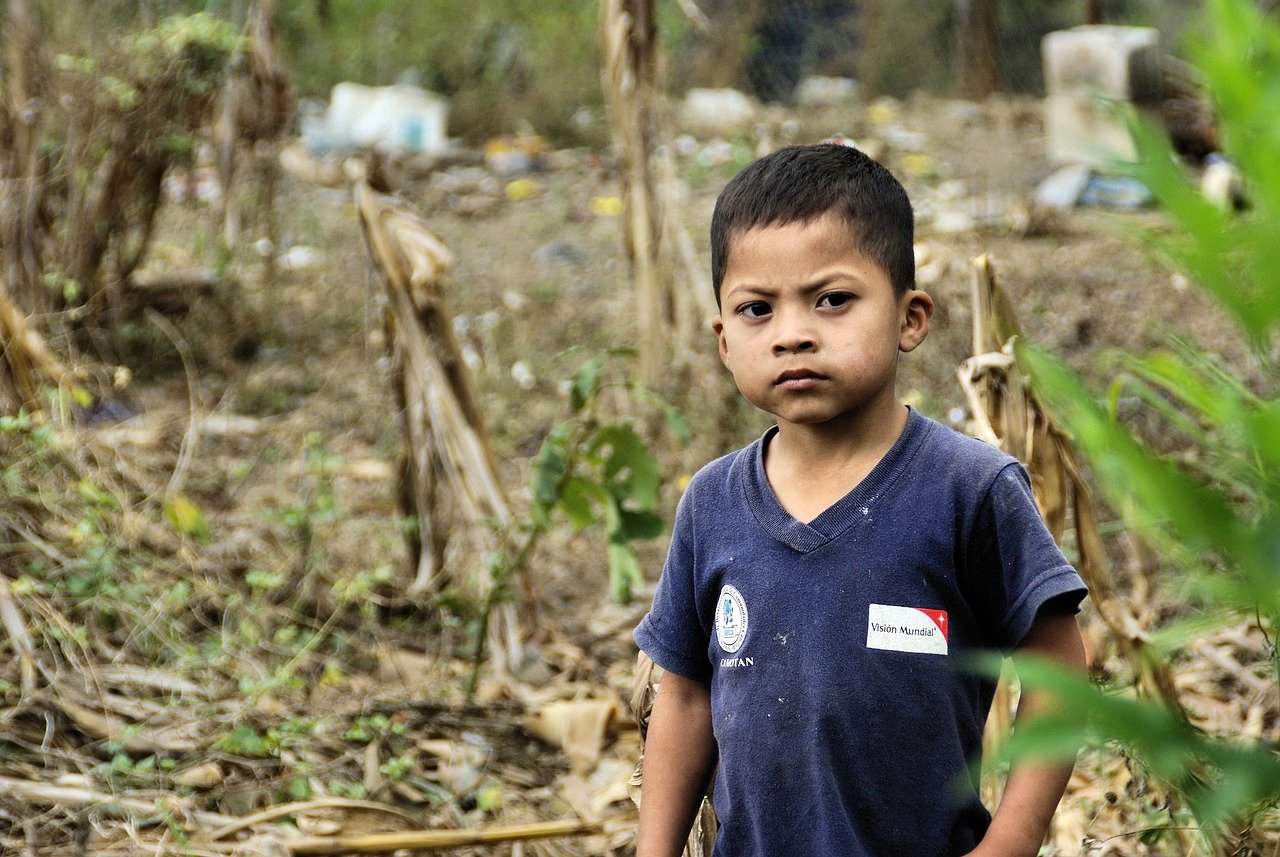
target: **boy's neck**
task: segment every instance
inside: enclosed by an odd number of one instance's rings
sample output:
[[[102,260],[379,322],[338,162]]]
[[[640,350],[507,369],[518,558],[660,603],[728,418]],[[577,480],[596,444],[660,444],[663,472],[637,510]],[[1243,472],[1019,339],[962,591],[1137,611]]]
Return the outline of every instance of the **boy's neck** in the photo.
[[[796,519],[807,523],[853,490],[871,471],[893,446],[905,427],[908,415],[907,407],[893,398],[884,406],[850,415],[818,425],[791,424],[779,420],[778,431],[766,451],[765,469],[768,480],[783,508]]]

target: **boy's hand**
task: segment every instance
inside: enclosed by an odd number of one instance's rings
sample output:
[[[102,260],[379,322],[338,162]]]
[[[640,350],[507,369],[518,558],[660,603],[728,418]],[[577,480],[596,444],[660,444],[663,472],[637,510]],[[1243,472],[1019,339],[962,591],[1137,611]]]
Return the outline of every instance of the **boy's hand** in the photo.
[[[1028,761],[1015,765],[1011,772],[998,808],[984,839],[967,857],[1036,857],[1053,815],[1070,778],[1073,765]],[[1039,655],[1083,671],[1086,667],[1085,650],[1075,617],[1069,615],[1039,617],[1019,647],[1018,652]],[[1051,698],[1042,691],[1024,691],[1019,703],[1014,726],[1052,704]]]
[[[651,717],[645,746],[637,850],[637,857],[680,857],[715,764],[717,752],[712,727],[709,687],[667,671],[660,682]]]

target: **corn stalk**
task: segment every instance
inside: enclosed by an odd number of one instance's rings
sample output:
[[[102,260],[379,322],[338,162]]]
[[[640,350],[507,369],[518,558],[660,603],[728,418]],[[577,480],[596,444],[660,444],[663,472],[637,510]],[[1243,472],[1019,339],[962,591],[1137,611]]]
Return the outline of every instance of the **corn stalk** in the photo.
[[[0,27],[4,36],[0,91],[0,242],[4,278],[19,304],[33,310],[42,307],[43,235],[40,225],[46,168],[40,153],[43,114],[39,106],[44,93],[45,75],[40,52],[41,30],[39,17],[30,0],[5,0]]]
[[[1112,576],[1098,529],[1096,512],[1067,433],[1049,417],[1028,387],[1013,355],[1013,342],[1021,335],[1011,303],[998,284],[991,259],[985,255],[972,260],[973,356],[958,368],[958,377],[973,415],[976,435],[1020,460],[1029,471],[1036,503],[1051,535],[1060,543],[1070,524],[1079,556],[1078,569],[1090,588],[1090,600],[1122,656],[1134,665],[1139,693],[1166,703],[1171,710],[1184,714],[1170,670],[1150,647],[1150,636],[1125,598],[1120,593]],[[1007,680],[1002,678],[988,723],[984,759],[991,759],[1007,736],[1011,725],[1012,693]],[[984,777],[984,797],[993,804],[998,800],[1000,787],[993,775]],[[1179,831],[1190,854],[1195,846],[1188,832]]]
[[[394,388],[402,410],[407,453],[401,502],[404,512],[417,518],[417,532],[411,543],[416,574],[409,593],[419,595],[465,584],[462,575],[451,572],[444,562],[449,520],[458,517],[477,540],[490,548],[513,529],[513,517],[500,482],[474,387],[461,356],[445,301],[445,276],[454,261],[450,251],[422,220],[399,201],[373,191],[361,175],[354,184],[355,201],[369,253],[385,288],[386,309],[384,317]],[[508,663],[519,659],[520,643],[514,608],[502,603],[493,630],[498,639],[490,650],[505,654]],[[494,582],[483,574],[480,583],[491,590]]]

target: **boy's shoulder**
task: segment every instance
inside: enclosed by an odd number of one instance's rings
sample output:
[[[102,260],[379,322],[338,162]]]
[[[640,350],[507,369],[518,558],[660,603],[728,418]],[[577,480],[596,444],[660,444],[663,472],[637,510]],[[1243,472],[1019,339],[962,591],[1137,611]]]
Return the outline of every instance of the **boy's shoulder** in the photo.
[[[929,425],[930,430],[921,451],[934,464],[945,464],[945,472],[977,478],[987,475],[992,479],[1008,466],[1019,463],[1017,459],[992,444],[967,434],[927,417],[922,417]]]
[[[683,495],[688,501],[695,502],[700,499],[708,499],[730,489],[739,469],[752,463],[752,457],[759,454],[757,450],[762,440],[758,438],[750,444],[722,455],[699,468],[690,479]]]

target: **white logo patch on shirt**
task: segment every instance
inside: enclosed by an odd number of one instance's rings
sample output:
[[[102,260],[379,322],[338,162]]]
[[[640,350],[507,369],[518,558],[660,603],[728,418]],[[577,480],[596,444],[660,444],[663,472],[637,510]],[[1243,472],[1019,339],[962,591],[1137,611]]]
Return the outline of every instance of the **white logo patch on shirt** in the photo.
[[[947,612],[943,610],[873,604],[869,606],[869,619],[866,644],[868,648],[915,653],[947,655],[948,651],[949,626]]]
[[[734,586],[725,584],[717,600],[714,624],[719,645],[726,653],[735,653],[741,648],[746,636],[748,624],[748,611],[742,595]]]

